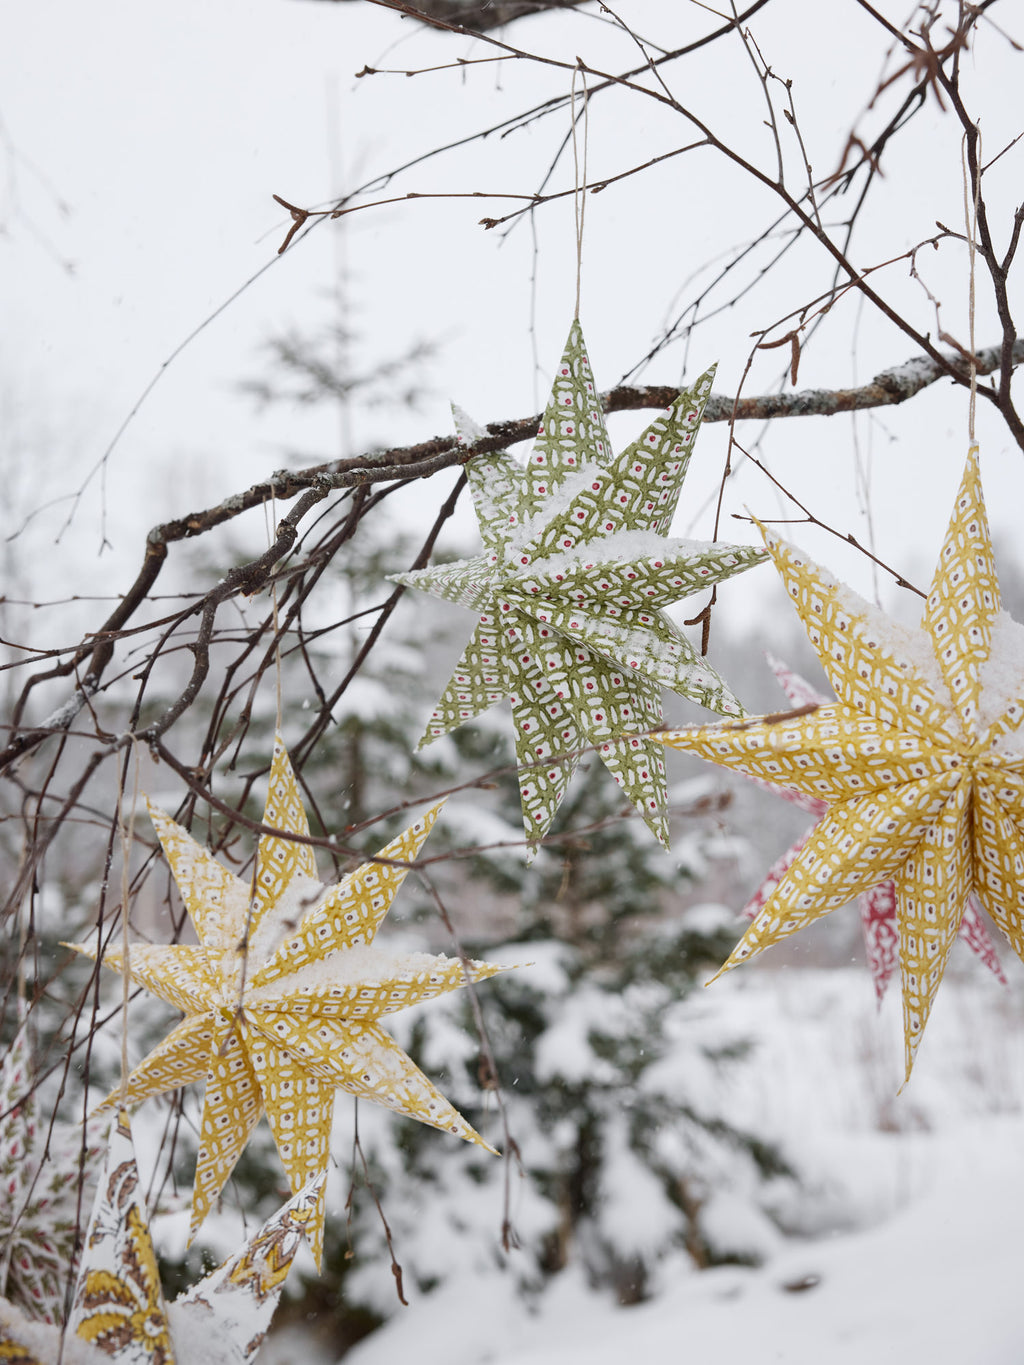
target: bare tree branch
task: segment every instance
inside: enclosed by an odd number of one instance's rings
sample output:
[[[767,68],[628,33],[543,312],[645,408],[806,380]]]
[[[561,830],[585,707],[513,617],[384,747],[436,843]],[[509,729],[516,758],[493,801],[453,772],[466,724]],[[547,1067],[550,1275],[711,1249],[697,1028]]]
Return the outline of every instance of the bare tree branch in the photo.
[[[279,524],[274,543],[262,556],[231,571],[214,589],[189,605],[171,621],[177,625],[198,614],[201,622],[198,638],[190,646],[196,659],[189,685],[164,715],[149,728],[153,737],[164,732],[195,701],[209,667],[208,650],[218,605],[240,594],[253,595],[269,583],[274,568],[295,544],[301,518],[332,491],[420,479],[534,437],[540,415],[487,424],[487,436],[470,446],[461,446],[453,435],[366,456],[330,462],[295,471],[281,471],[218,504],[151,529],[140,573],[118,606],[98,630],[66,660],[28,679],[12,716],[11,738],[0,755],[0,773],[51,735],[66,732],[90,697],[94,696],[123,629],[134,613],[148,598],[173,542],[197,537],[272,499],[285,500],[302,494],[299,502]],[[937,360],[921,355],[881,373],[864,386],[835,390],[816,389],[743,398],[712,394],[705,412],[705,422],[760,420],[806,416],[825,416],[901,404],[953,370],[966,373],[964,357],[952,353]],[[80,679],[71,697],[41,724],[20,730],[20,719],[33,689],[43,682],[72,674]],[[605,412],[665,408],[675,399],[678,390],[671,386],[620,386],[600,396]],[[980,351],[976,358],[978,375],[992,374],[1008,361],[1012,367],[1024,362],[1024,339]],[[454,504],[449,499],[444,515],[449,516]]]
[[[551,10],[575,8],[584,0],[420,0],[420,4],[403,9],[408,16],[430,26],[448,27],[454,25],[479,32],[497,28],[521,18]],[[333,4],[345,0],[331,0]]]

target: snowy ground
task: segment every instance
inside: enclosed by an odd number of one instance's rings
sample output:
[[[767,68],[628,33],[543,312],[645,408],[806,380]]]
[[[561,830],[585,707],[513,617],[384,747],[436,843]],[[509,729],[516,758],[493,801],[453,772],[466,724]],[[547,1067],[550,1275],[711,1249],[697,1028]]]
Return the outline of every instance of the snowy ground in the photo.
[[[748,968],[725,979],[695,1001],[692,1028],[721,1031],[722,1022],[759,1040],[748,1062],[731,1082],[729,1117],[784,1145],[804,1175],[800,1190],[785,1197],[774,1212],[786,1235],[767,1222],[762,1232],[763,1266],[694,1272],[683,1257],[663,1266],[654,1300],[621,1309],[591,1292],[574,1271],[565,1271],[529,1313],[510,1291],[509,1277],[490,1274],[451,1282],[433,1295],[421,1296],[347,1356],[345,1365],[390,1365],[403,1358],[430,1365],[619,1365],[625,1355],[647,1361],[687,1358],[794,1365],[928,1361],[930,1365],[1018,1365],[1024,1358],[1024,1324],[1019,1311],[1024,1211],[1024,990],[1015,971],[1008,991],[960,963],[964,975],[944,984],[909,1087],[899,1092],[901,1048],[897,999],[876,1014],[866,974],[860,969],[838,971]],[[331,1362],[286,1333],[260,1357],[264,1365]],[[750,1219],[749,1209],[722,1208],[722,1236],[728,1239],[730,1218]]]
[[[791,1244],[759,1271],[725,1268],[683,1277],[654,1303],[622,1310],[603,1305],[573,1278],[557,1285],[536,1317],[528,1317],[497,1294],[468,1296],[463,1285],[408,1311],[347,1358],[364,1365],[414,1358],[422,1365],[476,1365],[616,1365],[628,1358],[652,1362],[683,1359],[807,1365],[929,1361],[929,1365],[1018,1365],[1024,1355],[1024,1330],[1019,1311],[1021,1264],[1019,1216],[1024,1189],[1024,1123],[1018,1118],[963,1124],[947,1134],[904,1138],[929,1167],[928,1191],[872,1231]]]

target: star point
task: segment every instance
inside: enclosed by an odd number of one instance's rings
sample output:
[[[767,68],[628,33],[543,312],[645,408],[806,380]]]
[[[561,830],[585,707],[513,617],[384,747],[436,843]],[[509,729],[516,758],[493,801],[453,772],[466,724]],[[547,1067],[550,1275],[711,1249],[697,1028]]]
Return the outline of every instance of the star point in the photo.
[[[903,999],[906,1073],[908,1077],[951,950],[973,893],[1020,957],[1024,957],[1024,755],[1020,727],[1024,714],[1024,630],[1002,612],[976,455],[970,452],[919,629],[900,626],[808,560],[800,551],[764,531],[766,545],[838,698],[808,714],[662,733],[660,740],[827,805],[820,820],[792,859],[722,970],[731,968],[883,882],[894,883]]]
[[[333,886],[321,886],[298,785],[281,739],[275,745],[263,824],[281,832],[261,835],[252,882],[236,878],[165,814],[151,807],[153,821],[200,942],[196,945],[132,945],[126,958],[121,948],[109,947],[103,959],[181,1011],[184,1017],[103,1103],[129,1105],[206,1077],[193,1200],[192,1236],[220,1194],[262,1113],[266,1114],[294,1194],[327,1169],[335,1090],[341,1088],[492,1150],[382,1028],[380,1020],[388,1014],[490,976],[503,969],[488,963],[418,953],[392,954],[376,946],[375,936],[444,802],[429,809],[376,855]],[[322,1253],[325,1192],[321,1184],[310,1228],[311,1245],[318,1264]],[[72,945],[92,957],[94,948]]]
[[[580,751],[593,747],[660,841],[667,845],[664,768],[659,747],[646,733],[662,722],[659,688],[663,685],[721,714],[742,714],[742,708],[724,681],[661,609],[741,572],[765,557],[759,548],[668,539],[668,533],[714,376],[710,368],[620,455],[612,453],[579,322],[574,321],[531,454],[522,469],[507,453],[475,457],[466,468],[483,544],[482,553],[472,559],[392,576],[393,581],[419,588],[477,612],[478,623],[426,727],[420,748],[507,697],[511,699],[524,825],[532,856],[549,827],[579,760]],[[477,430],[458,412],[459,439],[471,442]]]

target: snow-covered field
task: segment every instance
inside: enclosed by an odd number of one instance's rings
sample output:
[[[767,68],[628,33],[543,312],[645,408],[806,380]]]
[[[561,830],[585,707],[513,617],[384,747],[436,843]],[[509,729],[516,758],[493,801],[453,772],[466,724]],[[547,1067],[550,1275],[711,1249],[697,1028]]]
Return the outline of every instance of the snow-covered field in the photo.
[[[780,1144],[802,1177],[796,1186],[785,1182],[776,1204],[758,1226],[749,1205],[726,1201],[714,1212],[722,1244],[757,1242],[764,1260],[758,1268],[731,1266],[696,1272],[683,1254],[661,1265],[652,1300],[624,1309],[595,1294],[570,1267],[528,1308],[516,1297],[511,1277],[487,1270],[450,1280],[436,1294],[420,1295],[347,1356],[348,1365],[390,1365],[404,1358],[431,1365],[619,1365],[624,1358],[655,1362],[688,1359],[800,1365],[929,1361],[929,1365],[1018,1365],[1024,1358],[1024,1323],[1020,1311],[1024,1212],[1024,991],[1011,963],[1009,990],[974,970],[963,953],[940,993],[911,1083],[901,1092],[900,1010],[893,991],[879,1014],[864,969],[829,970],[748,968],[724,979],[694,1001],[689,1027],[720,1039],[724,1031],[756,1040],[747,1060],[728,1072],[728,1119]],[[265,1347],[264,1365],[331,1362],[336,1356],[286,1332]]]
[[[491,1282],[482,1293],[462,1284],[413,1307],[347,1357],[360,1365],[381,1365],[405,1358],[436,1365],[619,1365],[623,1361],[713,1360],[730,1363],[786,1362],[790,1365],[854,1364],[1017,1365],[1024,1357],[1024,1326],[1020,1314],[1020,1219],[1024,1188],[1024,1124],[1019,1117],[960,1122],[944,1133],[900,1137],[903,1159],[919,1167],[923,1190],[881,1224],[869,1230],[787,1243],[762,1269],[724,1268],[680,1276],[654,1303],[618,1310],[598,1300],[573,1276],[554,1288],[535,1317],[526,1315]]]

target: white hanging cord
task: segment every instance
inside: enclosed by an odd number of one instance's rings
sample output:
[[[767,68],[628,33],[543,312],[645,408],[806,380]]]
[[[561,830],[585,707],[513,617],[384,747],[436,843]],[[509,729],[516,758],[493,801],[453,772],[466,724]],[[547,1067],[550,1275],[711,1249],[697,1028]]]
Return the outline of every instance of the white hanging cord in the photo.
[[[573,69],[571,89],[572,120],[571,125],[574,173],[574,205],[577,265],[576,272],[576,297],[574,318],[578,322],[580,310],[583,240],[586,199],[588,145],[589,137],[589,101],[585,71],[578,65]],[[577,75],[582,81],[582,159],[580,155],[577,125]]]
[[[272,622],[273,627],[275,659],[276,708],[275,733],[280,733],[282,725],[282,663],[279,630],[278,599],[276,580],[272,580],[271,585]],[[269,508],[270,518],[267,523],[268,549],[273,543],[273,529],[277,526],[276,507],[276,496],[272,484]]]
[[[975,330],[975,274],[978,210],[980,195],[980,179],[982,160],[982,148],[980,126],[976,125],[976,160],[978,174],[972,191],[967,153],[967,134],[962,141],[962,160],[965,222],[969,261],[969,343],[970,361],[969,436],[970,449],[976,454],[978,450],[975,427],[977,380]]]
[[[130,866],[139,791],[139,762],[138,745],[133,735],[131,742],[132,796],[126,819],[123,774],[119,777],[117,799],[117,815],[121,847],[121,917],[122,939],[122,1004],[120,1109],[125,1107],[129,1072],[128,1059],[128,1022],[130,991],[129,901],[130,895]]]

